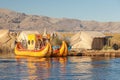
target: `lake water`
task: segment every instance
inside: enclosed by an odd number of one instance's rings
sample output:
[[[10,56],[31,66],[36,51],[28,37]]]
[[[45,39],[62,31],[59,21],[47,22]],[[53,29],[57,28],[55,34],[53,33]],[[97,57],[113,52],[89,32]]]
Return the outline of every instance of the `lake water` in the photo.
[[[12,58],[8,57],[6,58],[4,57],[0,58],[0,80],[40,80],[42,79],[47,80],[120,80],[120,58],[116,58],[102,57],[84,57],[76,56],[63,57],[47,58],[43,58],[25,57],[16,56]]]

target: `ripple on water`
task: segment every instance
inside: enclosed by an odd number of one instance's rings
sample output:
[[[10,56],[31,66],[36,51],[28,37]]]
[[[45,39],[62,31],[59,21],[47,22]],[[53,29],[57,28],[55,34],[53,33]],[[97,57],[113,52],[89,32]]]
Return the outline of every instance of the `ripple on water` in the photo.
[[[3,80],[35,80],[44,79],[53,80],[55,79],[66,80],[66,79],[69,80],[73,79],[80,80],[78,79],[83,80],[118,80],[119,78],[120,70],[119,65],[120,67],[120,58],[113,58],[97,57],[67,57],[63,58],[59,57],[51,58],[35,58],[23,57],[25,58],[13,59],[15,58],[11,59],[0,59],[0,79]]]

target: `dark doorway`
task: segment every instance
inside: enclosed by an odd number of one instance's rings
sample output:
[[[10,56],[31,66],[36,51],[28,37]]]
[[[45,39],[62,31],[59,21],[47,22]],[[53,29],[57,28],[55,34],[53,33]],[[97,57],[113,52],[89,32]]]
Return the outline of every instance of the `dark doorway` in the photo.
[[[106,42],[105,40],[107,39],[103,38],[94,38],[92,44],[92,49],[96,50],[100,50],[105,46]]]

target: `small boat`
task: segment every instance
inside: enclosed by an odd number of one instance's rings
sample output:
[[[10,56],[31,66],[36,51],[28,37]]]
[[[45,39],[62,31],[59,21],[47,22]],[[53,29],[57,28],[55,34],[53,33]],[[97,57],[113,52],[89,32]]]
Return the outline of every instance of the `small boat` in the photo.
[[[41,57],[47,57],[51,56],[51,50],[52,52],[51,48],[52,50],[51,45],[49,42],[46,44],[47,45],[42,48],[38,50],[32,50],[24,49],[21,45],[21,43],[17,43],[16,47],[15,48],[15,54],[21,56],[28,56]]]
[[[62,41],[62,43],[61,47],[57,49],[53,49],[52,57],[53,56],[59,57],[66,56],[68,55],[68,50],[67,45],[65,41]]]

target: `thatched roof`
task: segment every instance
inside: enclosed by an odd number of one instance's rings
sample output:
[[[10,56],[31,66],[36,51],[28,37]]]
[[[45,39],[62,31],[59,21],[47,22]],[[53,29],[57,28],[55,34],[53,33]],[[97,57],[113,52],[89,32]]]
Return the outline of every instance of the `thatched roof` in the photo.
[[[1,29],[0,32],[0,43],[2,43],[2,44],[6,42],[10,39],[9,32],[9,30],[5,29]]]
[[[102,33],[103,32],[92,31],[82,31],[87,34],[93,38],[102,38],[106,36]]]
[[[77,33],[70,39],[75,40],[79,38],[78,36],[82,35],[80,34],[84,34],[88,35],[93,38],[101,38],[106,36],[103,34],[103,33],[95,31],[81,31]]]

